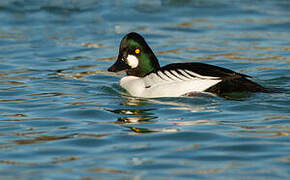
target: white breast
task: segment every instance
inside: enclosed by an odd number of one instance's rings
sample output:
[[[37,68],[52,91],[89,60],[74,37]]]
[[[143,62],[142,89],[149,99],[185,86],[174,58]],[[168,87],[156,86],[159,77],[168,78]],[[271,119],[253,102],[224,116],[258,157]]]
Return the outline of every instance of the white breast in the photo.
[[[120,85],[129,92],[132,96],[141,97],[142,97],[142,93],[144,93],[145,87],[144,81],[140,78],[135,76],[125,76],[127,77],[123,77],[120,81]]]
[[[178,97],[190,92],[202,92],[220,82],[222,80],[218,77],[214,77],[204,76],[199,75],[187,70],[182,70],[170,70],[162,72],[160,70],[156,73],[152,73],[148,75],[143,78],[132,76],[127,76],[121,79],[120,84],[123,88],[127,90],[132,96],[141,97],[151,98],[160,97]]]

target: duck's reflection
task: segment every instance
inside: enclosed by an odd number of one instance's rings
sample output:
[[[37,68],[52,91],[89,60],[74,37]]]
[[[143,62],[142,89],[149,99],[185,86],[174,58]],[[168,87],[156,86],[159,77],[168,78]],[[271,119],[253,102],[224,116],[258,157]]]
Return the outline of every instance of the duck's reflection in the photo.
[[[145,123],[152,122],[152,120],[157,118],[159,117],[152,117],[148,116],[150,117],[142,116],[144,117],[140,116],[142,117],[119,117],[116,123],[125,124],[123,123],[128,124],[136,124]]]
[[[118,109],[114,110],[107,110],[116,114],[122,115],[126,115],[118,118],[116,122],[118,124],[140,124],[150,122],[152,122],[152,120],[158,118],[157,116],[153,116],[153,113],[149,112],[153,110],[154,109]]]
[[[211,122],[198,121],[198,123],[183,121],[182,114],[180,114],[180,118],[172,118],[162,119],[162,123],[168,123],[169,127],[160,129],[156,128],[147,128],[150,123],[154,123],[161,122],[157,119],[159,119],[158,112],[162,111],[162,113],[172,111],[178,110],[190,112],[219,112],[216,107],[214,101],[203,98],[198,98],[198,99],[182,97],[180,98],[166,98],[150,99],[138,98],[123,96],[123,100],[121,104],[123,108],[121,109],[107,110],[111,112],[119,115],[115,123],[120,125],[136,133],[143,133],[166,132],[175,132],[180,130],[177,128],[169,128],[172,124],[179,125],[185,125],[208,124],[213,124]]]

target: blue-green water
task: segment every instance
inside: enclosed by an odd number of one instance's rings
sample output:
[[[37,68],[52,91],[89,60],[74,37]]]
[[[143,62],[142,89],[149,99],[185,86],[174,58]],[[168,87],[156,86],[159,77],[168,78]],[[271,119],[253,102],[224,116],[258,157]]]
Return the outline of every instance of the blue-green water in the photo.
[[[290,19],[290,2],[285,0],[246,1],[184,0],[123,1],[72,0],[10,0],[0,1],[0,179],[167,179],[287,179],[290,174]],[[120,41],[125,34],[134,30],[143,35],[156,53],[162,65],[177,62],[188,62],[192,61],[208,63],[224,67],[253,76],[255,81],[267,87],[282,89],[280,93],[259,93],[247,95],[237,100],[228,100],[220,97],[204,96],[189,98],[169,98],[147,99],[130,97],[119,85],[119,79],[124,75],[110,73],[105,70],[114,62],[117,55]]]

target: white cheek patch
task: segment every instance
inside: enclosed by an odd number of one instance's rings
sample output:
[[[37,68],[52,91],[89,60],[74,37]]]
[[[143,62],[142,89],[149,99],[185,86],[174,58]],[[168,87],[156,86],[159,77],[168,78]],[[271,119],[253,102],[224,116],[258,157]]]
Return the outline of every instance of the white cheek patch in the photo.
[[[127,60],[128,65],[132,68],[136,68],[137,67],[139,63],[137,57],[133,55],[128,55]]]

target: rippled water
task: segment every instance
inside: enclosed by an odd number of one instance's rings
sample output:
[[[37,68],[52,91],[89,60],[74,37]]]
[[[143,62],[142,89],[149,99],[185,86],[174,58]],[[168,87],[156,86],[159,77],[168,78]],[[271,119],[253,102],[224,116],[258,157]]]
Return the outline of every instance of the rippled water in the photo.
[[[290,64],[290,2],[286,0],[242,1],[185,0],[181,1],[167,0],[140,1],[56,0],[33,1],[12,0],[0,2],[0,175],[1,179],[174,179],[180,178],[233,179],[288,179],[290,171]],[[124,74],[107,73],[106,69],[113,63],[117,55],[120,40],[127,32],[135,31],[143,34],[156,53],[162,65],[174,62],[185,62],[194,61],[208,63],[232,69],[255,77],[255,81],[267,87],[281,89],[279,93],[266,93],[247,94],[235,100],[228,100],[220,97],[204,96],[189,98],[168,98],[146,99],[130,97],[119,85],[119,80]]]

